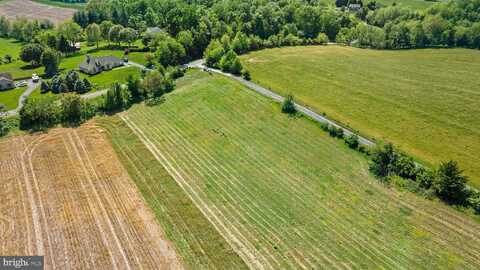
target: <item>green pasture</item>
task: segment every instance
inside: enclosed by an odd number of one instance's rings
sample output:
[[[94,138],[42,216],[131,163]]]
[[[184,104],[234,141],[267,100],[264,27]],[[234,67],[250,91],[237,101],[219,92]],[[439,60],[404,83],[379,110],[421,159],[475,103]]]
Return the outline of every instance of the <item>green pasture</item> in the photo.
[[[433,49],[388,51],[361,49],[337,46],[313,46],[309,47],[293,47],[258,51],[242,56],[243,65],[251,72],[254,81],[283,95],[291,93],[300,102],[370,137],[383,141],[392,142],[403,150],[427,164],[435,164],[452,159],[457,160],[470,178],[472,185],[480,186],[480,76],[480,51],[465,49]]]
[[[116,150],[121,155],[131,155],[131,159],[139,164],[133,175],[133,179],[154,178],[156,174],[148,172],[156,167],[164,168],[182,189],[188,200],[180,199],[179,204],[192,202],[251,268],[283,269],[316,268],[320,266],[326,269],[478,269],[480,265],[480,225],[468,216],[458,212],[440,202],[427,200],[409,192],[402,193],[383,185],[368,172],[367,158],[345,146],[343,141],[329,137],[316,123],[300,116],[290,117],[280,112],[280,106],[228,78],[193,70],[177,82],[177,90],[166,96],[164,102],[155,106],[136,105],[120,116],[141,141],[125,142],[130,147],[128,151]],[[164,190],[156,205],[150,204],[155,211],[161,211],[164,197],[171,194]],[[135,149],[149,148],[155,159]],[[159,180],[148,184],[169,188]],[[225,265],[213,263],[219,269],[226,269]],[[173,222],[173,228],[180,226]]]

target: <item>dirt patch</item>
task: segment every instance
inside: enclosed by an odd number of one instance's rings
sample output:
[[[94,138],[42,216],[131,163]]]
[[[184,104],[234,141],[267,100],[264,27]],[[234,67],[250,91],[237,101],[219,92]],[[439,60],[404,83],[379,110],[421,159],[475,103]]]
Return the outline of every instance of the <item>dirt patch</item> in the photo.
[[[51,6],[34,2],[27,0],[10,0],[0,4],[0,16],[4,16],[10,19],[21,18],[25,18],[31,20],[35,19],[40,20],[48,20],[57,25],[66,20],[71,19],[76,11],[75,9],[63,8]]]
[[[156,221],[152,212],[145,204],[136,187],[122,166],[103,134],[91,127],[85,126],[77,129],[55,129],[46,134],[11,138],[0,142],[1,199],[0,212],[0,254],[25,255],[45,255],[46,269],[181,269],[183,267],[178,256]]]

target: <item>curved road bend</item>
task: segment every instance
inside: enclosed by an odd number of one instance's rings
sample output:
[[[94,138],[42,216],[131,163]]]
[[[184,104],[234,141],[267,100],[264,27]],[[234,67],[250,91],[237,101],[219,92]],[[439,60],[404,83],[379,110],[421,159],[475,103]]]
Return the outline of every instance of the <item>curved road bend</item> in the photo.
[[[27,89],[23,92],[19,98],[17,108],[4,112],[3,115],[10,116],[16,115],[20,110],[23,106],[25,101],[30,94],[35,90],[40,83],[40,82],[35,83],[30,79],[26,81],[28,82],[27,86]]]

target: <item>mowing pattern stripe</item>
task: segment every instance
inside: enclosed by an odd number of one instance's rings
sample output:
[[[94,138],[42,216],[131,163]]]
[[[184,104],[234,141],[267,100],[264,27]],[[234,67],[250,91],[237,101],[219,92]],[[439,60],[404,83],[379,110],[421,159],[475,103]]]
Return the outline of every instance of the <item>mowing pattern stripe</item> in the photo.
[[[121,117],[168,171],[217,229],[251,267],[275,269],[317,268],[332,269],[360,269],[371,268],[394,269],[422,269],[445,268],[478,269],[479,265],[480,227],[477,223],[437,202],[427,201],[412,194],[402,193],[385,188],[369,175],[365,158],[324,134],[316,125],[302,118],[292,118],[278,113],[279,108],[265,99],[224,78],[193,72],[178,84],[182,86],[169,96],[164,104],[152,107],[136,106]]]

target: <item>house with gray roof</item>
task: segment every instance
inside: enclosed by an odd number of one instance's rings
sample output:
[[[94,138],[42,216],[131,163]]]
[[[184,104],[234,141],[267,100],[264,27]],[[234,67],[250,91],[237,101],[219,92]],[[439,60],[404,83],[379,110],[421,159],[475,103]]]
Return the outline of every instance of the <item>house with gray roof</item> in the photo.
[[[87,54],[86,58],[78,67],[80,71],[90,75],[94,75],[102,72],[103,71],[111,70],[112,69],[123,65],[125,63],[120,59],[116,57],[112,56],[93,57],[88,55]]]
[[[0,73],[0,90],[3,90],[15,88],[15,83],[14,83],[12,75],[8,73]]]

